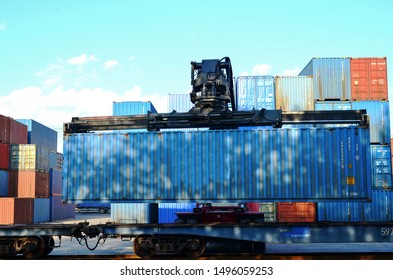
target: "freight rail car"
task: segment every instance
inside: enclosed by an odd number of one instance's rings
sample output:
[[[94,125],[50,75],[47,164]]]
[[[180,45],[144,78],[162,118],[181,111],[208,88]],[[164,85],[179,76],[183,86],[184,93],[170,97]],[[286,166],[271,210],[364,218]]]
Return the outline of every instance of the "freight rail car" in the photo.
[[[233,79],[230,59],[226,57],[221,60],[205,60],[191,63],[191,77],[192,91],[189,98],[194,105],[188,112],[155,113],[133,116],[76,117],[64,125],[65,148],[63,194],[65,201],[73,203],[84,202],[207,202],[298,201],[367,201],[371,196],[370,145],[369,120],[366,110],[284,112],[280,110],[261,110],[238,111],[233,86]],[[140,224],[110,223],[91,226],[84,222],[74,226],[38,225],[0,227],[1,253],[22,253],[28,257],[35,257],[47,254],[53,247],[51,236],[72,236],[83,239],[94,237],[100,239],[112,236],[134,238],[134,251],[139,257],[148,258],[157,254],[182,253],[190,257],[200,256],[206,248],[206,243],[221,240],[229,240],[234,243],[245,244],[254,250],[263,250],[266,243],[290,243],[393,242],[393,223],[268,223],[246,222],[179,224]],[[168,132],[164,130],[180,128],[207,128],[207,131]],[[146,132],[115,133],[124,130],[146,129]],[[331,124],[340,124],[340,127],[326,127]],[[96,133],[107,130],[116,131],[111,133]],[[285,129],[295,124],[298,129]],[[248,127],[260,127],[249,131]]]
[[[88,223],[81,223],[72,225],[54,224],[0,226],[0,257],[4,258],[21,254],[27,258],[42,258],[49,254],[56,248],[61,246],[61,243],[55,246],[54,237],[70,236],[75,238],[79,243],[88,246],[89,238],[96,238],[97,245],[104,239],[118,237],[124,241],[129,248],[129,240],[133,239],[133,250],[136,255],[142,258],[148,258],[158,255],[178,254],[193,258],[201,256],[205,251],[207,244],[219,241],[225,241],[232,245],[238,244],[246,252],[263,253],[267,243],[293,244],[298,243],[304,244],[319,243],[327,244],[332,243],[382,243],[393,242],[393,222],[345,223],[320,223],[282,223],[248,224],[219,223],[207,224],[138,224],[110,223],[94,225],[88,225]]]

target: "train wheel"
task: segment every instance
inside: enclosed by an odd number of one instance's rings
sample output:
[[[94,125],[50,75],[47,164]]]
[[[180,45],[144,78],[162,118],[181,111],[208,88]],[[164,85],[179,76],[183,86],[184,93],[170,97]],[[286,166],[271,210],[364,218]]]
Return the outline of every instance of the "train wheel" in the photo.
[[[51,236],[41,236],[43,240],[45,245],[44,256],[46,256],[50,254],[53,251],[55,243],[54,240],[55,239]]]
[[[134,238],[134,240],[133,249],[135,254],[140,257],[143,258],[149,258],[153,257],[156,253],[156,246],[152,237],[153,236],[138,236]]]
[[[202,255],[205,251],[206,247],[206,243],[204,239],[199,237],[190,237],[187,241],[183,250],[183,254],[187,257],[192,258],[196,258]]]
[[[46,248],[45,243],[42,237],[40,236],[31,236],[33,237],[28,237],[28,239],[25,243],[23,247],[23,256],[27,259],[34,259],[39,258],[43,256]]]

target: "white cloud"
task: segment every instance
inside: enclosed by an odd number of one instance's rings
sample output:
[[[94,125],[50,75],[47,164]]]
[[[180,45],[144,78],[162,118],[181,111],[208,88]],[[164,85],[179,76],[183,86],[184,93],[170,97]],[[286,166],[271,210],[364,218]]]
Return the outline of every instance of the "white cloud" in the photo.
[[[238,76],[248,76],[249,75],[247,71],[245,71],[239,74],[241,75]]]
[[[110,69],[118,65],[118,61],[114,60],[109,60],[105,62],[104,65],[105,69]]]
[[[296,68],[284,70],[282,74],[284,76],[298,76],[298,75],[300,72],[301,71],[299,67],[294,67]]]
[[[2,31],[6,30],[7,26],[7,24],[3,22],[1,22],[0,25],[0,31]]]
[[[270,75],[270,72],[272,68],[272,66],[267,64],[258,64],[254,66],[251,72],[252,77],[253,76],[257,76]],[[241,72],[239,76],[249,76],[249,73],[246,71],[242,72]]]
[[[114,101],[151,101],[158,112],[167,112],[167,95],[153,94],[144,94],[141,87],[137,86],[122,93],[120,93],[110,90],[106,90],[99,88],[86,88],[79,90],[73,88],[65,89],[62,87],[58,87],[48,92],[39,87],[28,87],[12,91],[9,95],[0,97],[0,102],[1,114],[17,119],[33,119],[57,131],[58,135],[58,150],[62,153],[62,132],[63,124],[71,121],[72,117],[95,116],[107,116],[112,115],[112,107]]]
[[[255,65],[252,70],[252,75],[268,75],[270,72],[272,68],[272,66],[267,64],[257,64],[259,65]]]
[[[67,63],[73,65],[81,65],[85,64],[89,62],[93,62],[98,60],[95,55],[91,55],[88,57],[85,53],[83,54],[75,57],[71,57],[71,58],[67,60]]]

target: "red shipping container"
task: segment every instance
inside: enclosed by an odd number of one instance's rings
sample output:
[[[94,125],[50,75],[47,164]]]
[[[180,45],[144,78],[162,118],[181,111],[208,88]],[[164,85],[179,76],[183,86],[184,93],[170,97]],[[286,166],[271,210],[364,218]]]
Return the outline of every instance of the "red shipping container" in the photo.
[[[49,197],[49,173],[37,171],[17,170],[11,170],[9,173],[9,196],[13,197],[36,198],[45,198]]]
[[[316,222],[316,204],[309,202],[294,202],[286,203],[288,202],[277,203],[277,210],[278,222],[298,222],[296,223],[305,222]]]
[[[7,170],[9,169],[10,151],[10,146],[8,143],[4,143],[0,142],[0,169],[3,170]]]
[[[2,115],[0,115],[0,142],[2,142],[9,143],[10,137],[10,118]]]
[[[32,224],[34,219],[34,199],[30,198],[0,198],[0,225],[19,224]]]
[[[10,144],[28,144],[28,127],[25,125],[13,119],[10,119]]]
[[[386,58],[351,58],[350,61],[351,85],[351,100],[388,100],[387,70],[387,62]]]

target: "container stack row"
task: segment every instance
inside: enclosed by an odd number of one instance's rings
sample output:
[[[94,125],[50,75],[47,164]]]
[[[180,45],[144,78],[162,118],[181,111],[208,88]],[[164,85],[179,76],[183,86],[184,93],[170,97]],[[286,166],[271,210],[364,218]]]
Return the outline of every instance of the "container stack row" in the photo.
[[[387,69],[387,63],[386,58],[377,58],[373,57],[363,58],[347,57],[349,58],[312,58],[298,76],[252,76],[236,77],[237,106],[240,110],[265,109],[281,109],[285,111],[322,110],[353,110],[366,109],[370,119],[370,147],[372,182],[372,202],[322,202],[310,207],[312,213],[317,213],[314,220],[329,221],[385,221],[390,219],[393,209],[389,208],[391,204],[392,172],[392,152],[390,134],[390,118],[388,94]],[[276,215],[270,214],[277,220],[286,215],[281,213],[283,208],[276,204],[274,208]],[[267,205],[261,204],[261,210],[265,209]],[[387,214],[382,217],[380,213]]]
[[[57,152],[57,132],[33,120],[17,120],[4,116],[0,115],[0,133],[1,137],[0,142],[0,210],[0,224],[29,224],[53,221],[62,219],[75,217],[75,206],[62,203],[62,175],[63,155]],[[14,135],[18,135],[17,139]]]

